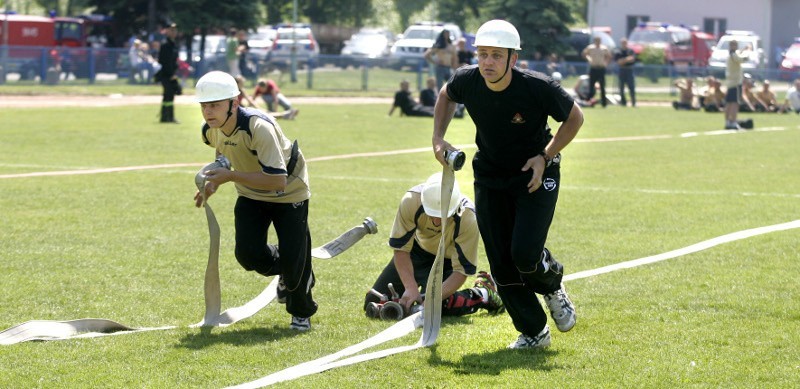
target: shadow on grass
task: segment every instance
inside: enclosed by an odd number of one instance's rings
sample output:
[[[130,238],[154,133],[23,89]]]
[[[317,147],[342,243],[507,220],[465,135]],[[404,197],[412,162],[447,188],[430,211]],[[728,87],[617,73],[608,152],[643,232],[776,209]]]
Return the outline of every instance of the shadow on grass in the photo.
[[[460,361],[456,362],[442,360],[437,351],[437,346],[433,346],[428,361],[431,365],[448,367],[452,368],[455,374],[464,375],[499,375],[504,370],[514,370],[523,369],[543,371],[549,371],[559,368],[550,362],[557,352],[549,349],[537,349],[519,350],[503,349],[479,353],[474,353],[463,355]]]
[[[252,345],[261,344],[291,337],[304,335],[304,333],[284,327],[274,326],[270,328],[254,328],[243,330],[228,330],[215,327],[202,327],[199,332],[188,334],[181,339],[177,347],[192,349],[201,349],[215,344],[246,345]]]

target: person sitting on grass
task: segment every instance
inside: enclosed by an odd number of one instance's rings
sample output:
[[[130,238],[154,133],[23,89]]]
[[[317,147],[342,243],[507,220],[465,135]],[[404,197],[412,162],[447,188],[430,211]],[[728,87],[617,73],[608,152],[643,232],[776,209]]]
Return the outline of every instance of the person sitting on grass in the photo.
[[[412,116],[433,117],[433,107],[424,106],[416,102],[409,91],[409,82],[403,79],[400,83],[400,90],[395,93],[393,104],[387,116],[391,116],[396,108],[400,107],[401,115]]]
[[[694,98],[695,94],[693,80],[688,77],[684,79],[679,79],[675,81],[674,85],[678,88],[679,92],[679,100],[672,103],[673,107],[677,110],[696,110],[698,109],[694,103]]]

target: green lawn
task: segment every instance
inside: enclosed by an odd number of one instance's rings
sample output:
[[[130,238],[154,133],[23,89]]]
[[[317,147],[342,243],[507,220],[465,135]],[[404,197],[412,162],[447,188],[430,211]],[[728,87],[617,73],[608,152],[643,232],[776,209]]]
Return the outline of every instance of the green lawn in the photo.
[[[363,296],[391,255],[386,240],[402,193],[440,168],[430,152],[318,160],[329,155],[430,148],[432,119],[386,117],[387,107],[376,105],[307,105],[297,121],[280,122],[288,136],[298,139],[309,162],[312,191],[310,222],[315,247],[371,216],[380,230],[335,259],[314,261],[318,282],[313,293],[320,307],[311,332],[298,334],[287,329],[290,317],[278,303],[233,326],[205,331],[187,327],[203,318],[203,277],[209,248],[205,215],[193,206],[194,176],[200,166],[212,160],[214,151],[200,142],[198,107],[177,106],[182,125],[158,125],[154,107],[2,109],[0,117],[0,176],[35,172],[186,163],[197,165],[112,173],[0,179],[0,206],[3,224],[0,245],[0,330],[28,321],[103,317],[136,327],[178,325],[178,329],[107,337],[0,346],[0,388],[44,387],[223,387],[247,382],[297,364],[331,354],[387,329],[390,323],[366,319],[361,309]],[[579,313],[578,325],[568,333],[553,332],[553,345],[545,351],[510,351],[505,348],[517,335],[507,315],[489,316],[484,312],[461,318],[445,318],[436,346],[292,380],[277,387],[430,387],[441,388],[468,387],[795,387],[800,371],[800,301],[798,246],[800,231],[794,229],[740,240],[658,263],[567,282],[567,287]],[[574,143],[563,152],[561,197],[547,245],[572,273],[666,252],[737,231],[800,220],[800,121],[797,115],[753,114],[757,131],[711,135],[724,124],[721,114],[676,111],[660,107],[586,109],[586,123]],[[211,200],[222,230],[221,273],[224,308],[241,304],[258,294],[269,280],[241,269],[233,257],[233,188],[227,184]],[[472,144],[475,130],[468,119],[454,121],[446,138],[453,144]],[[462,191],[472,197],[470,164],[456,174]],[[380,347],[414,344],[420,331]],[[489,268],[481,253],[479,269]]]

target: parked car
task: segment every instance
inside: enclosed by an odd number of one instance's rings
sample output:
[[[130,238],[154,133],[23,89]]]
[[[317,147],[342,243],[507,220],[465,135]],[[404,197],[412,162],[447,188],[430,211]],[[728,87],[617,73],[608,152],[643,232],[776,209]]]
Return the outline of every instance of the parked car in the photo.
[[[274,41],[277,36],[277,31],[270,26],[263,26],[265,27],[260,27],[254,32],[249,34],[248,37],[249,57],[256,63],[264,63],[268,60],[269,54],[272,49]]]
[[[593,42],[594,37],[600,37],[602,45],[606,46],[612,53],[616,48],[616,44],[614,40],[607,32],[596,29],[591,30],[587,29],[570,29],[570,36],[564,40],[568,47],[567,51],[562,53],[562,58],[568,62],[585,62],[586,60],[582,55],[582,51]]]
[[[741,50],[748,46],[751,48],[749,58],[742,64],[742,68],[751,70],[765,67],[767,63],[767,59],[764,53],[763,44],[760,37],[751,31],[729,30],[720,38],[718,43],[714,48],[709,61],[709,67],[712,73],[716,75],[724,75],[725,70],[729,53],[730,42],[735,40],[738,44],[738,49]]]
[[[779,65],[779,75],[782,80],[791,80],[800,77],[800,38],[796,38],[794,43],[783,53],[782,59]]]
[[[388,60],[394,40],[394,34],[387,29],[381,28],[362,28],[359,32],[353,35],[350,39],[345,42],[340,54],[340,61],[339,65],[344,68],[350,65],[357,66],[361,64],[372,65],[382,65]]]
[[[191,62],[195,68],[197,68],[200,74],[214,70],[228,71],[228,65],[226,59],[226,40],[228,38],[224,35],[207,35],[205,38],[205,49],[201,54],[201,35],[194,35],[192,38],[192,55]],[[179,58],[185,61],[190,62],[187,56],[186,50],[182,47],[179,52]]]
[[[645,47],[653,47],[663,49],[666,63],[670,65],[703,67],[707,66],[715,40],[713,35],[694,29],[667,23],[650,22],[641,24],[632,30],[628,38],[628,45],[638,56]]]
[[[311,28],[309,24],[285,24],[277,26],[276,35],[269,57],[269,61],[272,65],[280,67],[286,67],[290,66],[293,52],[297,64],[304,64],[312,67],[318,58],[320,50]]]
[[[454,43],[462,36],[462,31],[458,25],[438,22],[419,22],[408,27],[402,35],[394,44],[391,49],[390,60],[390,65],[394,68],[399,69],[405,66],[417,67],[421,62],[424,66],[424,52],[433,45],[437,37],[443,29],[449,30],[452,39]]]

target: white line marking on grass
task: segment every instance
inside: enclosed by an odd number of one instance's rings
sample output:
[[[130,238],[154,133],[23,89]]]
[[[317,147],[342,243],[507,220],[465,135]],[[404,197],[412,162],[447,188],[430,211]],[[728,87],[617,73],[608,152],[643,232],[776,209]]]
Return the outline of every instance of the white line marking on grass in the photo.
[[[172,164],[150,165],[139,166],[117,167],[82,170],[57,171],[43,172],[37,172],[14,174],[10,174],[0,175],[0,179],[5,178],[24,178],[31,177],[54,176],[79,175],[93,174],[143,170],[169,168],[203,166],[203,164],[193,163],[182,163],[178,164]]]
[[[800,228],[800,219],[790,222],[740,231],[721,236],[679,249],[660,254],[606,266],[600,268],[573,273],[563,277],[564,281],[575,280],[612,272],[618,270],[627,269],[657,262],[690,254],[711,248],[718,245],[748,238],[759,235],[796,228]]]
[[[416,349],[419,345],[397,347],[354,356],[352,355],[367,349],[408,334],[415,329],[407,327],[398,328],[410,319],[407,318],[377,335],[365,341],[332,354],[287,368],[255,380],[228,388],[247,389],[258,388],[318,373],[338,367],[345,366],[376,359],[399,353]],[[690,246],[665,253],[566,275],[562,280],[567,281],[590,277],[623,269],[627,269],[670,259],[708,249],[718,245],[759,235],[796,228],[800,228],[800,219],[790,222],[751,229],[732,233],[698,243]]]
[[[581,186],[564,185],[561,190],[591,191],[610,192],[632,192],[649,194],[686,195],[696,195],[701,196],[716,195],[723,196],[736,195],[746,197],[767,197],[790,198],[800,198],[800,194],[765,192],[761,193],[755,192],[736,192],[714,191],[701,191],[679,190],[657,189],[635,188],[628,188],[624,189],[607,187],[601,187]]]
[[[0,175],[0,179],[9,178],[18,178],[52,176],[79,175],[155,169],[178,167],[202,167],[204,163],[184,163],[180,164],[145,165],[141,166],[118,167],[82,170],[39,172]],[[371,152],[345,154],[308,158],[306,162],[315,162],[344,159],[387,156],[425,152],[433,152],[431,147],[418,148]],[[648,136],[636,136],[601,138],[579,139],[572,140],[575,143],[597,143],[627,141],[644,141],[676,138],[672,135],[650,135]],[[782,131],[790,128],[784,127],[770,127],[761,129],[742,131],[721,130],[705,132],[701,134],[723,134],[759,131]],[[474,144],[453,145],[460,150],[476,148]],[[678,135],[678,137],[696,137],[698,133],[691,132]]]

